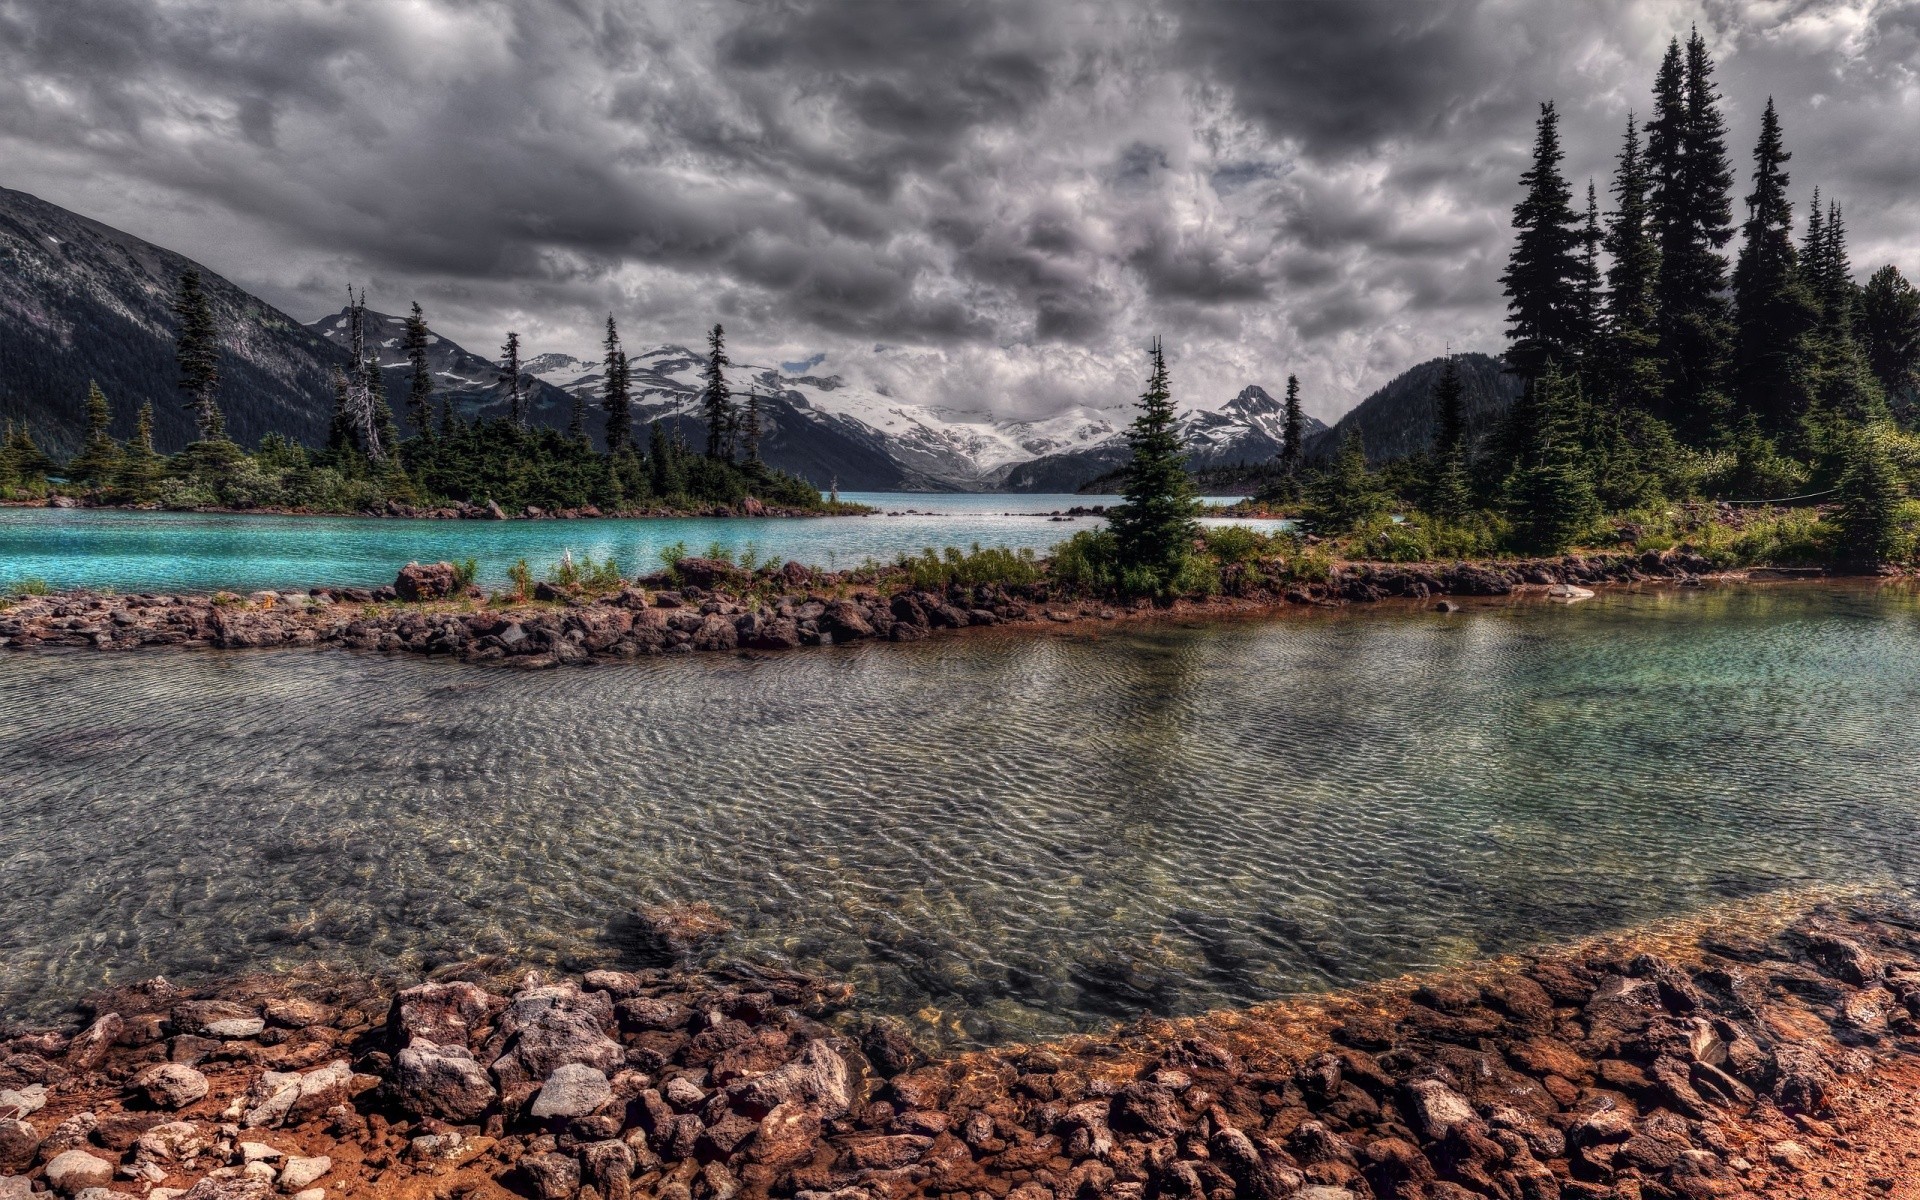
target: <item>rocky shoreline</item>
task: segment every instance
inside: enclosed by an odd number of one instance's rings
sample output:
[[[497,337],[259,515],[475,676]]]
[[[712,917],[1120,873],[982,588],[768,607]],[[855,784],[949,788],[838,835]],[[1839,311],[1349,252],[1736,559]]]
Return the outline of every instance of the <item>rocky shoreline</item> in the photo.
[[[849,988],[781,971],[596,970],[577,978],[452,969],[400,990],[316,970],[187,992],[157,979],[91,997],[71,1031],[0,1030],[0,1198],[262,1200],[270,1195],[569,1200],[815,1200],[1179,1198],[1183,1200],[1504,1200],[1916,1196],[1920,1180],[1920,912],[1885,901],[1801,906],[1784,915],[1724,917],[1305,1000],[1189,1019],[1153,1020],[1051,1044],[930,1055],[886,1020],[855,1015]]]
[[[153,646],[233,648],[329,646],[394,653],[446,656],[532,668],[674,653],[762,651],[876,640],[913,641],[943,630],[1001,626],[1050,626],[1172,616],[1220,616],[1403,598],[1451,609],[1452,597],[1492,597],[1647,584],[1701,586],[1716,581],[1825,577],[1818,569],[1716,573],[1698,556],[1670,552],[1505,562],[1434,564],[1340,563],[1325,581],[1236,587],[1233,594],[1127,606],[1076,596],[1044,583],[916,588],[904,580],[812,571],[795,562],[751,573],[712,559],[682,559],[671,576],[657,575],[591,599],[538,583],[531,603],[511,603],[474,591],[460,596],[451,564],[408,565],[392,585],[379,588],[315,588],[305,592],[106,595],[85,592],[17,597],[0,610],[0,648],[85,647],[118,651]]]

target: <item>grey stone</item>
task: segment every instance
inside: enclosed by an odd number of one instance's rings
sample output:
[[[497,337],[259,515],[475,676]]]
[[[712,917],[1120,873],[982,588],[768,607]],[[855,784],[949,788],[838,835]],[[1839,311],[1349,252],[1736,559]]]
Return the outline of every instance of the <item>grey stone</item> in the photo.
[[[498,1095],[486,1070],[464,1045],[441,1046],[427,1040],[416,1040],[396,1056],[395,1083],[403,1103],[415,1114],[441,1117],[455,1122],[476,1119],[493,1104]]]
[[[115,1173],[115,1164],[104,1159],[80,1150],[69,1150],[54,1157],[45,1167],[44,1176],[50,1187],[64,1195],[72,1196],[87,1188],[105,1187],[111,1184]]]
[[[535,1119],[580,1117],[594,1112],[612,1100],[613,1093],[607,1076],[601,1070],[581,1064],[567,1064],[556,1069],[541,1088],[529,1111]]]
[[[205,1076],[191,1066],[175,1063],[164,1063],[144,1069],[132,1081],[131,1087],[144,1095],[157,1107],[172,1110],[183,1108],[205,1098],[209,1091],[209,1084]]]

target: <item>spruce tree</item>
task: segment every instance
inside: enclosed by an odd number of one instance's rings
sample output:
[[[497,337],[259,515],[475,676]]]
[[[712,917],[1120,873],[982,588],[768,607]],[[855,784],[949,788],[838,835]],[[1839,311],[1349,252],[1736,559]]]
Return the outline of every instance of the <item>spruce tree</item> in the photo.
[[[151,403],[146,403],[138,411],[134,431],[124,447],[114,481],[115,490],[126,500],[137,503],[149,500],[163,473],[164,463],[153,444],[153,411]]]
[[[506,387],[509,401],[509,420],[514,427],[524,427],[526,423],[525,393],[520,356],[520,342],[517,332],[509,332],[506,343],[502,347],[501,371],[498,378],[500,383]]]
[[[1732,175],[1725,148],[1725,129],[1706,45],[1696,28],[1686,46],[1683,66],[1677,42],[1670,47],[1656,83],[1656,120],[1649,127],[1649,156],[1653,164],[1654,221],[1660,244],[1660,273],[1656,291],[1664,395],[1663,415],[1693,436],[1702,436],[1724,417],[1726,405],[1722,384],[1733,336],[1725,298],[1726,263],[1720,252],[1732,237],[1731,201]]]
[[[1812,296],[1802,282],[1792,236],[1792,212],[1786,193],[1790,178],[1783,166],[1792,156],[1784,149],[1780,124],[1773,102],[1769,97],[1754,154],[1754,188],[1747,198],[1748,217],[1733,282],[1736,321],[1733,366],[1734,396],[1740,406],[1757,417],[1765,429],[1777,436],[1795,428],[1810,404],[1811,352],[1806,340],[1819,320]]]
[[[614,318],[610,312],[607,320],[603,372],[603,407],[606,417],[605,439],[608,455],[618,455],[631,448],[632,443],[629,362],[621,344]]]
[[[1508,482],[1508,510],[1520,549],[1537,554],[1563,554],[1600,514],[1589,467],[1579,436],[1583,404],[1577,380],[1565,374],[1556,366],[1530,384],[1524,442]]]
[[[1467,465],[1467,438],[1464,387],[1455,357],[1449,352],[1433,392],[1435,435],[1427,484],[1427,508],[1433,514],[1447,520],[1457,520],[1465,515],[1471,503]]]
[[[180,275],[173,311],[178,321],[176,333],[176,357],[179,373],[178,385],[186,398],[186,407],[194,412],[200,440],[206,441],[225,439],[224,418],[216,398],[218,379],[218,333],[210,304],[203,290],[198,270],[190,267]]]
[[[1301,465],[1304,449],[1304,417],[1300,400],[1298,378],[1289,373],[1285,391],[1281,464],[1284,473],[1289,477],[1297,476]]]
[[[1871,422],[1886,415],[1886,400],[1869,366],[1866,354],[1854,330],[1854,292],[1843,214],[1837,203],[1830,201],[1818,237],[1818,251],[1810,278],[1822,316],[1815,340],[1818,346],[1815,391],[1819,403],[1833,415],[1856,422]],[[1816,237],[1810,222],[1809,241]]]
[[[1197,502],[1185,465],[1185,452],[1176,429],[1176,417],[1162,346],[1156,337],[1150,351],[1150,370],[1146,387],[1138,403],[1139,413],[1125,434],[1132,457],[1124,469],[1123,503],[1110,510],[1109,523],[1122,573],[1138,581],[1132,590],[1147,590],[1141,583],[1162,589],[1170,585],[1190,551],[1198,528],[1195,518]]]
[[[1570,207],[1571,191],[1559,168],[1563,156],[1558,137],[1558,118],[1552,103],[1542,104],[1531,166],[1519,179],[1526,193],[1512,211],[1516,240],[1502,281],[1508,302],[1508,369],[1530,380],[1544,373],[1550,361],[1570,362],[1582,338],[1580,317],[1583,265],[1578,252],[1582,237],[1578,219]]]
[[[677,496],[684,492],[684,478],[678,460],[679,450],[668,437],[661,421],[650,421],[648,462],[651,488],[654,495],[663,498]]]
[[[1920,386],[1920,290],[1916,290],[1893,264],[1887,264],[1874,273],[1861,295],[1856,329],[1869,365],[1887,398],[1898,410],[1906,411],[1915,404]]]
[[[742,425],[746,459],[748,463],[757,464],[761,462],[760,453],[760,443],[762,432],[762,420],[761,395],[758,390],[750,387]]]
[[[582,393],[576,390],[570,397],[569,421],[567,429],[567,436],[570,441],[586,446],[591,446],[590,439],[586,432],[586,402]]]
[[[86,403],[87,417],[87,434],[82,450],[67,466],[65,474],[69,482],[97,489],[106,487],[113,481],[121,460],[121,449],[110,434],[111,414],[109,402],[97,383],[90,381]]]
[[[1630,113],[1611,193],[1615,202],[1602,243],[1608,256],[1604,364],[1604,385],[1621,408],[1650,413],[1658,410],[1661,388],[1654,290],[1659,271],[1659,251],[1650,223],[1648,171],[1634,117]]]
[[[1899,512],[1906,496],[1881,430],[1872,426],[1852,431],[1845,452],[1845,465],[1836,490],[1839,509],[1835,519],[1839,532],[1839,550],[1843,563],[1868,570],[1898,558],[1903,534]]]
[[[415,301],[405,324],[404,345],[410,367],[408,415],[416,436],[429,440],[434,436],[432,395],[433,381],[428,359],[429,331],[421,306]]]
[[[705,386],[703,392],[703,409],[707,432],[707,457],[716,460],[732,458],[731,444],[735,417],[733,403],[724,372],[731,364],[726,352],[723,327],[716,322],[709,334],[709,356],[705,374]]]

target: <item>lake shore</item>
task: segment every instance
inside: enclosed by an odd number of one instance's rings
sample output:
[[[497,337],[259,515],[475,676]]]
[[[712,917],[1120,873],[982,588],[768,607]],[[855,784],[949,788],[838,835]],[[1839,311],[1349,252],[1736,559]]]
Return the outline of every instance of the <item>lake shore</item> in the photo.
[[[8,1029],[0,1045],[0,1197],[130,1186],[160,1200],[261,1200],[276,1190],[297,1196],[632,1198],[1135,1197],[1463,1200],[1467,1197],[1915,1197],[1920,1133],[1920,916],[1905,899],[1824,899],[1784,894],[1580,943],[1340,992],[1183,1019],[1151,1018],[1063,1041],[944,1054],[918,1047],[895,1021],[863,1015],[850,988],[832,981],[748,967],[597,970],[575,977],[517,973],[498,961],[446,968],[412,987],[313,969],[185,991],[157,978],[90,997],[65,1029]],[[643,913],[664,955],[686,955],[711,928],[711,912],[697,907]]]
[[[282,646],[333,646],[390,653],[440,655],[533,668],[674,653],[768,651],[875,640],[907,642],[941,632],[1000,626],[1041,628],[1134,621],[1269,615],[1297,607],[1325,608],[1392,600],[1430,603],[1446,612],[1460,599],[1537,595],[1576,601],[1596,589],[1647,586],[1697,587],[1751,581],[1828,578],[1814,568],[1761,568],[1715,572],[1703,558],[1681,552],[1446,564],[1336,563],[1325,580],[1238,587],[1235,594],[1127,604],[1073,595],[1048,584],[914,586],[902,571],[818,572],[795,563],[749,572],[724,562],[686,557],[674,569],[593,597],[541,582],[526,602],[458,588],[450,564],[411,565],[388,587],[181,595],[72,593],[21,596],[0,610],[0,647],[21,651],[52,647],[126,650],[152,646],[231,649]]]

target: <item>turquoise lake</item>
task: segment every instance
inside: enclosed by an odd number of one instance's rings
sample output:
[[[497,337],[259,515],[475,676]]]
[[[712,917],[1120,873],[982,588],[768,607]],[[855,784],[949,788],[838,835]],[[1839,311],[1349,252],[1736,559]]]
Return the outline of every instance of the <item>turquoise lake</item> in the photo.
[[[872,516],[758,520],[701,518],[475,521],[270,516],[0,507],[0,592],[34,579],[57,589],[110,588],[123,592],[246,590],[389,583],[407,561],[477,560],[481,582],[503,583],[508,567],[523,557],[539,572],[566,553],[614,559],[629,577],[659,569],[661,551],[679,542],[698,555],[716,543],[736,555],[832,569],[855,567],[868,558],[884,562],[931,547],[1001,546],[1045,551],[1077,530],[1100,527],[1100,518],[1052,519],[1071,507],[1115,503],[1117,496],[847,493],[842,497],[880,510]],[[1269,530],[1279,522],[1245,522]]]
[[[637,904],[709,902],[734,925],[714,955],[785,964],[852,980],[867,1006],[901,1015],[928,1037],[973,1044],[1054,1034],[1140,1014],[1189,1012],[1362,982],[1786,890],[1920,884],[1920,600],[1909,585],[1805,584],[1602,595],[1583,604],[1476,603],[1453,615],[1384,606],[1290,612],[1274,619],[958,636],[761,655],[700,655],[536,673],[336,651],[0,653],[0,1016],[52,1015],[97,984],[161,973],[180,982],[317,961],[407,978],[474,955],[574,968],[649,961],[630,917]]]

